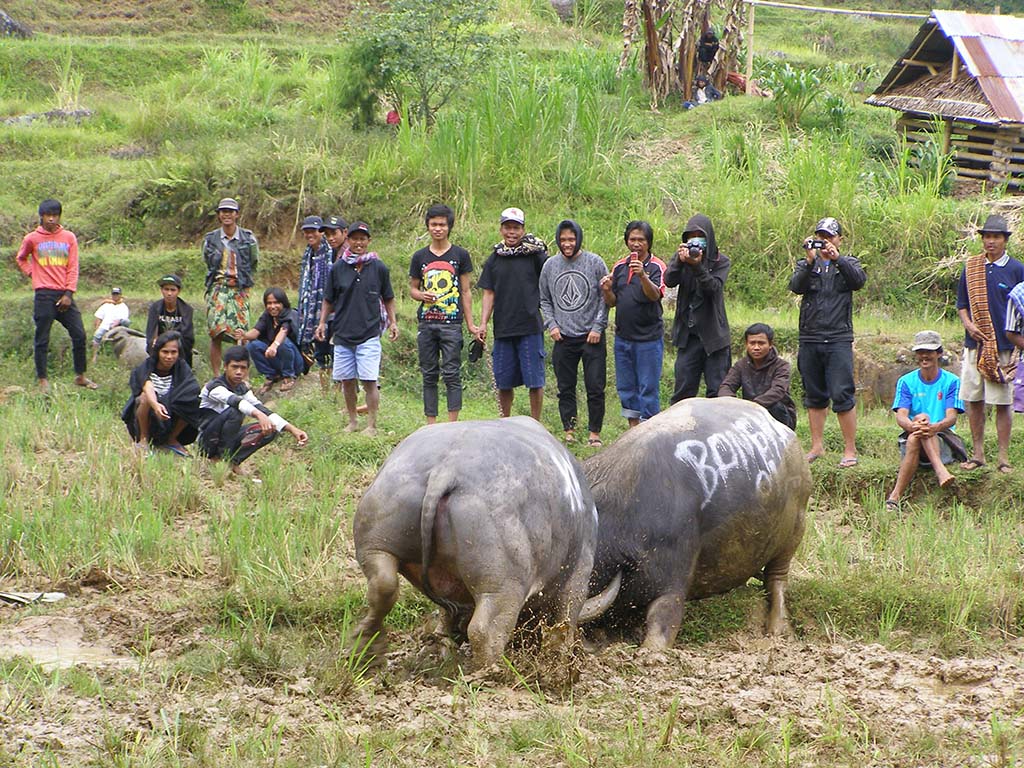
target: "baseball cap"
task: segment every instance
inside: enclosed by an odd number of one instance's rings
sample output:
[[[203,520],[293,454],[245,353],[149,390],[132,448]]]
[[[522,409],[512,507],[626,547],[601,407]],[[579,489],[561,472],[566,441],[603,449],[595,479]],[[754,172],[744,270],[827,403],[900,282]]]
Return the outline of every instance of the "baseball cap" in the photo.
[[[819,232],[823,232],[831,236],[837,236],[842,234],[842,229],[840,224],[834,217],[825,217],[818,222],[815,227],[815,233]]]
[[[503,210],[500,217],[500,223],[504,223],[510,221],[525,225],[525,214],[520,208],[510,207]]]
[[[218,204],[217,209],[218,211],[223,210],[227,210],[240,211],[240,207],[236,199],[230,198],[222,198]]]
[[[311,229],[318,230],[323,226],[323,221],[320,216],[312,215],[304,218],[301,225],[301,230]]]
[[[320,229],[347,230],[348,224],[343,217],[336,215],[331,215],[324,218]]]
[[[113,287],[111,290],[111,295],[121,295],[123,290],[119,287]]]
[[[943,346],[940,335],[937,331],[925,330],[915,334],[912,351],[934,351],[939,349]]]
[[[976,231],[980,234],[989,233],[1003,234],[1008,237],[1011,233],[1005,218],[997,214],[994,214],[987,217],[984,225]]]
[[[366,223],[358,221],[348,227],[348,236],[358,232],[362,232],[369,236],[371,235],[370,229]]]
[[[180,277],[175,274],[168,274],[158,280],[158,286],[174,285],[181,289],[182,286],[182,282]]]

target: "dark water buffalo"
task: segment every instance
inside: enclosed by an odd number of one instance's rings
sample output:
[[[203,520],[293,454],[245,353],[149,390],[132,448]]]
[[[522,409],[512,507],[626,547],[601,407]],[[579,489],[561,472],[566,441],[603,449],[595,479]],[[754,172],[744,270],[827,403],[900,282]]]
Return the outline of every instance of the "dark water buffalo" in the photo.
[[[358,504],[353,524],[357,559],[368,581],[368,613],[354,631],[357,644],[369,643],[397,599],[399,573],[445,610],[447,625],[453,634],[465,626],[477,666],[486,667],[499,659],[524,609],[560,630],[552,635],[571,643],[586,596],[596,543],[597,513],[582,470],[577,460],[538,423],[526,416],[500,420],[438,424],[420,429],[395,448]],[[588,614],[602,609],[615,597],[612,593],[588,602]]]
[[[810,472],[795,434],[772,418],[761,406],[735,398],[685,400],[629,431],[609,447],[586,461],[585,468],[599,512],[599,538],[591,589],[601,588],[621,569],[623,576],[618,598],[604,618],[618,624],[634,623],[646,612],[645,648],[664,649],[672,645],[682,620],[685,601],[725,592],[745,583],[752,576],[762,577],[769,597],[768,632],[781,635],[788,627],[784,595],[790,562],[804,534],[804,514],[811,487]]]

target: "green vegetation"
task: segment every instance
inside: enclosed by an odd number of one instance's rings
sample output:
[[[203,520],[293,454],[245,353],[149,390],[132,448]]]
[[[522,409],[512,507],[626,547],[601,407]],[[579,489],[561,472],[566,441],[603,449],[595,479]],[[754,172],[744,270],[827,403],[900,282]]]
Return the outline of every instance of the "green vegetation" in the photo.
[[[881,503],[894,478],[895,428],[883,403],[861,403],[858,467],[841,471],[825,459],[814,464],[815,492],[789,595],[796,637],[787,645],[761,640],[762,592],[757,584],[690,605],[675,652],[650,660],[625,643],[580,660],[580,679],[571,695],[542,684],[543,663],[514,653],[505,687],[469,678],[428,636],[432,605],[407,587],[389,620],[394,653],[373,671],[344,645],[364,598],[350,536],[353,506],[392,447],[422,422],[412,303],[404,286],[408,255],[418,246],[426,204],[443,199],[459,212],[454,236],[478,261],[497,236],[496,212],[513,203],[526,209],[530,229],[548,239],[563,216],[582,222],[588,247],[611,261],[622,254],[621,227],[631,217],[653,221],[657,255],[670,254],[683,222],[695,211],[707,212],[734,264],[727,291],[735,337],[752,321],[768,320],[785,355],[796,353],[796,304],[785,288],[800,241],[822,214],[837,215],[871,279],[857,300],[858,351],[888,369],[916,329],[936,327],[953,349],[960,332],[950,301],[961,255],[978,246],[969,233],[1002,190],[952,197],[947,159],[932,145],[915,156],[895,139],[892,114],[860,103],[917,31],[918,23],[794,15],[758,8],[755,47],[758,75],[791,80],[792,106],[740,96],[687,112],[672,103],[653,116],[636,73],[617,76],[620,5],[600,0],[580,2],[573,25],[559,26],[547,2],[503,3],[487,32],[502,40],[486,62],[453,73],[461,87],[434,118],[381,127],[384,106],[367,94],[393,86],[361,52],[359,28],[341,28],[333,3],[203,0],[184,15],[178,2],[111,3],[106,17],[86,16],[88,3],[14,0],[4,8],[45,33],[30,41],[0,41],[0,117],[84,107],[95,113],[79,123],[0,124],[0,292],[9,304],[0,321],[0,364],[8,390],[0,390],[0,585],[67,590],[68,602],[23,610],[34,618],[81,620],[87,641],[105,639],[126,666],[51,669],[22,659],[0,661],[0,764],[20,766],[491,765],[1019,765],[1024,738],[1021,704],[958,682],[961,667],[1015,669],[1010,650],[1024,632],[1021,570],[1024,481],[989,470],[961,476],[955,495],[942,494],[923,472],[899,514]],[[133,456],[117,415],[127,396],[126,375],[106,352],[93,370],[98,392],[71,391],[67,336],[53,331],[54,398],[35,396],[30,354],[31,298],[10,257],[44,196],[57,195],[83,245],[80,305],[88,312],[114,281],[123,286],[136,318],[155,293],[155,276],[175,270],[185,278],[185,299],[201,305],[198,237],[213,225],[212,205],[225,194],[238,197],[263,246],[259,283],[295,287],[301,215],[334,212],[367,220],[399,290],[400,339],[386,345],[381,438],[343,435],[338,403],[308,379],[276,406],[312,436],[302,452],[284,439],[254,458],[261,484],[242,481],[197,459]],[[466,365],[465,418],[491,418],[496,408],[486,367]],[[901,690],[936,690],[904,718],[893,704],[895,670]],[[610,386],[606,443],[622,430]],[[546,396],[545,424],[557,434],[553,379]],[[55,36],[67,18],[79,23],[94,36]],[[833,418],[825,440],[833,460],[842,446]],[[15,614],[0,612],[0,634]],[[1024,468],[1019,439],[1011,457]],[[910,0],[885,7],[925,8]]]

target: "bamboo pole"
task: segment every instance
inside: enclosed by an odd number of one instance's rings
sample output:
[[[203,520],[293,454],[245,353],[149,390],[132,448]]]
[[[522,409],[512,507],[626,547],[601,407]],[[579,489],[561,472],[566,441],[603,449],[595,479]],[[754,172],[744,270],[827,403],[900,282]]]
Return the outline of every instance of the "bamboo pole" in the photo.
[[[752,91],[753,57],[754,27],[755,5],[749,2],[748,14],[747,39],[746,72],[745,91],[746,95],[750,95]]]
[[[852,15],[887,18],[926,19],[930,18],[930,14],[915,14],[895,12],[860,10],[852,10],[805,5],[781,2],[775,2],[771,0],[745,0],[748,4],[784,8],[831,14]]]

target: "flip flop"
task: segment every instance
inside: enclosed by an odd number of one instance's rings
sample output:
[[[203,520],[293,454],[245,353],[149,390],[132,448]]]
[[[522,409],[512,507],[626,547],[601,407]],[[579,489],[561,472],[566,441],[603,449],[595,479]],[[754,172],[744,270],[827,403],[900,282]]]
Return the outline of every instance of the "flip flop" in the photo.
[[[973,471],[985,466],[985,462],[975,459],[971,459],[961,463],[960,466],[961,469],[969,471]]]
[[[816,454],[808,453],[805,457],[808,464],[810,464],[821,458],[822,454]]]
[[[169,451],[180,457],[188,458],[190,455],[184,447],[180,445],[170,445],[170,444],[166,446]]]
[[[885,509],[888,511],[899,511],[900,507],[899,501],[891,499],[886,499],[885,504]]]
[[[1004,462],[1000,462],[997,467],[997,471],[1002,474],[1013,474],[1013,467],[1009,464]]]
[[[856,466],[859,462],[858,457],[845,457],[841,460],[840,460],[837,466],[840,468],[850,468]]]
[[[80,380],[76,377],[76,379],[72,382],[77,386],[82,387],[90,390],[94,390],[98,389],[98,385],[94,382],[87,378]]]
[[[590,447],[602,447],[604,442],[599,438],[589,438],[586,444]]]

